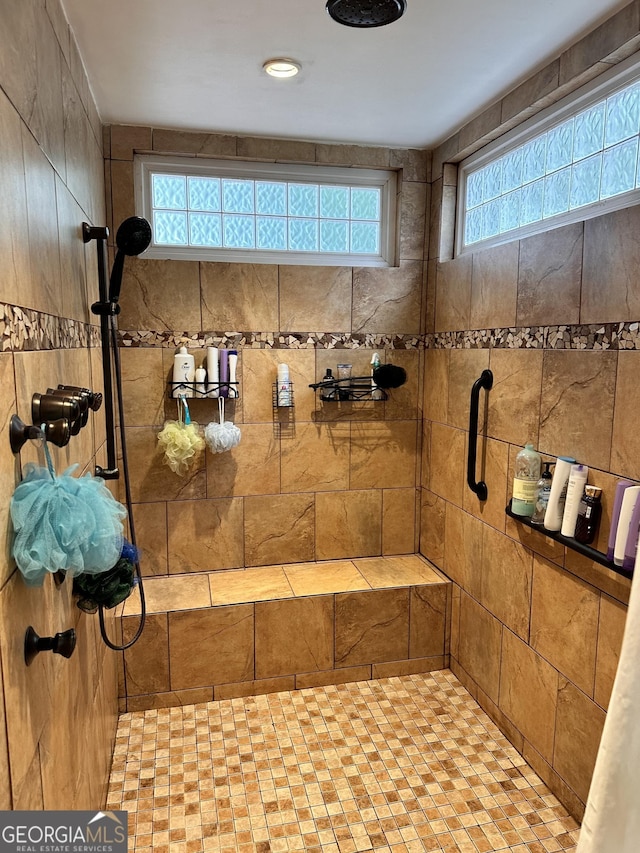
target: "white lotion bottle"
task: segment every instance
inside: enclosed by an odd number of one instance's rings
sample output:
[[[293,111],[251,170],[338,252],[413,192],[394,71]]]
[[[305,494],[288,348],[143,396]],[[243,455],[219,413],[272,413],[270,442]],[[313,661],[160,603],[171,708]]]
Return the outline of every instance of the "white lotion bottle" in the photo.
[[[238,355],[236,350],[229,350],[228,358],[229,374],[229,398],[236,398],[238,395],[237,385],[233,384],[237,382],[237,369]]]
[[[616,534],[614,553],[614,563],[618,566],[622,566],[624,562],[625,550],[630,530],[631,522],[636,503],[640,498],[640,486],[632,486],[625,489],[620,511]]]
[[[586,465],[576,464],[571,466],[571,469],[568,481],[565,504],[561,529],[561,535],[568,537],[574,537],[579,509],[587,479],[589,470]]]
[[[207,373],[207,396],[214,398],[219,396],[219,371],[218,348],[214,347],[207,347],[206,365]]]
[[[204,397],[206,393],[206,370],[203,366],[196,368],[195,373],[195,388],[197,397]]]
[[[290,407],[291,403],[291,396],[289,372],[289,368],[287,364],[279,364],[277,368],[277,403],[278,407]]]
[[[186,346],[181,346],[178,352],[174,357],[173,380],[173,397],[178,398],[182,396],[190,398],[194,396],[194,390],[193,385],[195,378],[195,359],[193,355],[189,354]]]
[[[544,519],[544,527],[551,531],[560,531],[562,525],[568,480],[571,470],[571,466],[577,462],[573,457],[558,457],[556,461],[554,471],[549,499]]]

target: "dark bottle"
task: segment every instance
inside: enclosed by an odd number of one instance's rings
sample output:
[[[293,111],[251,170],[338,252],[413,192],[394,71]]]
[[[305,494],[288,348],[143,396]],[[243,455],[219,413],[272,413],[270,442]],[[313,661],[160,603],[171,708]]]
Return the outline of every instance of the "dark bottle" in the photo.
[[[336,383],[331,368],[327,368],[325,376],[322,378],[322,382],[327,384],[320,394],[322,401],[332,401],[338,399],[337,392],[337,385],[328,383]]]
[[[582,544],[591,544],[595,538],[602,511],[601,500],[602,489],[598,487],[590,485],[586,485],[584,494],[580,505],[575,532],[575,539]]]

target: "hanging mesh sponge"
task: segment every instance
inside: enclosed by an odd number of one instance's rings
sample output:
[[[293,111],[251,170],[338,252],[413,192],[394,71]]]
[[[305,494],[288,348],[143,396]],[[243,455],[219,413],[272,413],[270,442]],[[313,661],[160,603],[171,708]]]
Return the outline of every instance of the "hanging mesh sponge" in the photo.
[[[10,508],[15,534],[12,546],[12,554],[28,585],[40,586],[47,573],[64,572],[95,574],[107,571],[113,567],[120,557],[123,541],[123,520],[126,516],[126,509],[114,498],[102,480],[88,473],[81,477],[72,476],[78,465],[73,465],[61,475],[56,475],[45,443],[47,469],[29,463],[25,468],[25,476],[14,492]]]
[[[191,422],[189,410],[185,398],[181,396],[178,403],[179,419],[175,421],[167,421],[158,436],[158,440],[165,453],[165,462],[175,474],[185,475],[195,459],[197,453],[204,448],[204,442],[197,423]],[[182,408],[184,406],[185,416],[184,423],[181,416]]]
[[[219,412],[219,422],[212,421],[204,429],[206,443],[213,453],[219,453],[227,451],[238,445],[241,438],[241,433],[239,428],[230,421],[225,421],[225,407],[224,398],[218,398]]]

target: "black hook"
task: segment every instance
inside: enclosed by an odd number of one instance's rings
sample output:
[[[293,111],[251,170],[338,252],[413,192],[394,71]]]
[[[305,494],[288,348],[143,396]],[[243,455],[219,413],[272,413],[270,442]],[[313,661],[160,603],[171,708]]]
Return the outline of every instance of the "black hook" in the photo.
[[[54,637],[40,637],[31,625],[25,632],[24,651],[25,662],[28,667],[41,651],[51,650],[55,654],[61,655],[66,658],[70,658],[75,649],[76,643],[76,634],[75,629],[69,629],[66,631],[57,633]]]

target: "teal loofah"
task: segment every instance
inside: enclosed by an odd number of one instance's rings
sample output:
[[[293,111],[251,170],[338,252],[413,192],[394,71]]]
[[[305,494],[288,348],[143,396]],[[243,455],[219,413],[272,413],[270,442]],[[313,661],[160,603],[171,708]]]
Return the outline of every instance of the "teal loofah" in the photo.
[[[59,571],[96,574],[112,569],[120,558],[123,542],[123,520],[127,515],[125,507],[114,499],[102,480],[88,473],[81,477],[73,477],[78,465],[71,466],[60,476],[56,475],[45,443],[45,452],[48,468],[43,468],[29,463],[25,468],[25,477],[17,487],[11,500],[11,515],[15,532],[12,554],[28,585],[40,587],[46,574]]]

